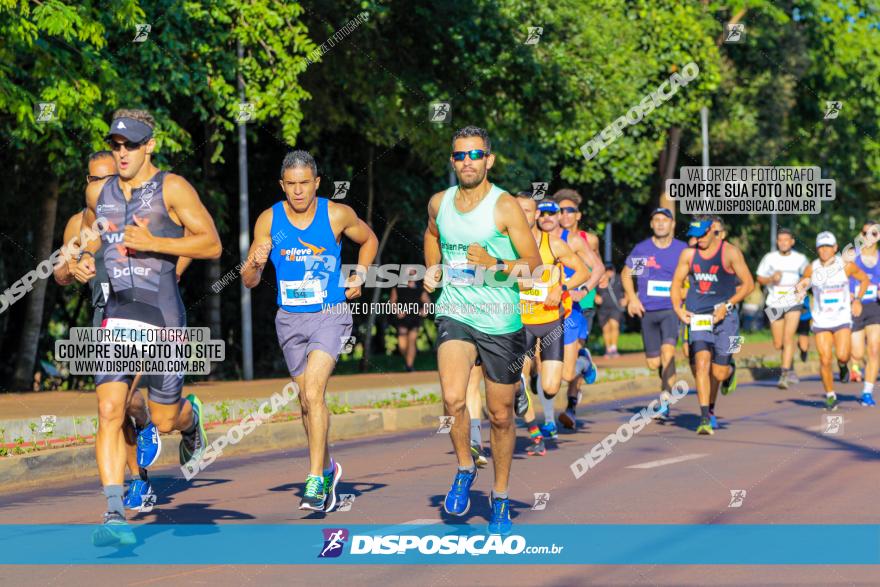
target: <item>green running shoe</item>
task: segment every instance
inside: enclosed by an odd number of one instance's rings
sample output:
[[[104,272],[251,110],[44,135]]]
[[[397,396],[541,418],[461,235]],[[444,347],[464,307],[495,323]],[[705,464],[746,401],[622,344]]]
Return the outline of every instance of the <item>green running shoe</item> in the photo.
[[[723,395],[728,395],[734,392],[736,388],[737,384],[736,366],[735,362],[731,359],[731,367],[733,371],[729,377],[725,381],[721,383],[720,390]]]
[[[190,462],[197,463],[201,458],[207,445],[207,437],[204,426],[204,419],[201,414],[202,410],[202,404],[198,397],[193,394],[189,394],[186,399],[191,403],[194,414],[196,414],[198,421],[196,429],[191,434],[181,433],[181,440],[179,446],[180,465],[185,465]]]
[[[103,519],[103,524],[95,530],[92,537],[93,545],[98,547],[109,546],[124,546],[136,544],[136,538],[131,528],[123,516],[114,511],[105,513]]]
[[[324,511],[330,513],[336,506],[337,501],[336,488],[341,477],[342,473],[342,469],[341,464],[331,459],[332,466],[332,474],[324,476],[324,494],[327,496]]]
[[[324,511],[326,500],[326,495],[324,492],[324,479],[323,475],[315,476],[311,474],[307,476],[304,495],[301,499],[299,509],[303,510]]]
[[[698,435],[714,435],[714,431],[708,418],[702,418],[701,422],[696,431]]]
[[[825,403],[825,407],[827,411],[837,411],[839,402],[835,394],[832,396],[826,396]]]

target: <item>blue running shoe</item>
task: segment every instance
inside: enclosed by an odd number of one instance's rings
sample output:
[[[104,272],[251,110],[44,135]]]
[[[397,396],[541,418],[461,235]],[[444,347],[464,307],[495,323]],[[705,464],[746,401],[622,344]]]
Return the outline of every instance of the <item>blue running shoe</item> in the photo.
[[[207,438],[204,425],[205,423],[202,414],[202,402],[193,394],[189,394],[186,399],[190,401],[194,414],[196,414],[198,421],[196,429],[189,434],[182,432],[179,447],[180,464],[184,466],[190,463],[196,465],[201,458],[207,446]]]
[[[457,516],[464,516],[469,510],[471,503],[469,495],[469,491],[477,476],[476,468],[472,471],[464,471],[458,470],[455,477],[450,490],[447,494],[444,503],[444,510],[449,514]]]
[[[659,421],[664,422],[670,420],[670,412],[669,403],[661,401],[661,405],[660,409],[656,413],[655,418]]]
[[[592,384],[596,381],[598,373],[597,369],[588,349],[581,349],[579,352],[578,365],[583,376],[586,384]],[[587,366],[583,364],[587,362]]]
[[[131,482],[123,500],[125,507],[129,509],[141,512],[146,512],[151,511],[156,501],[156,496],[152,489],[151,484],[147,481],[136,479]]]
[[[549,423],[546,423],[540,427],[541,432],[544,438],[551,439],[555,440],[558,439],[558,429],[554,421]]]
[[[492,509],[492,513],[488,527],[489,534],[504,535],[510,534],[512,527],[509,511],[509,498],[502,498],[490,497],[490,501]]]
[[[161,453],[161,438],[155,425],[150,421],[145,428],[141,429],[138,433],[136,441],[137,462],[140,467],[147,469],[151,467],[157,460]]]
[[[860,400],[860,404],[865,407],[871,407],[876,406],[876,402],[873,398],[873,394],[869,393],[862,393]]]
[[[716,416],[712,413],[710,413],[709,418],[709,422],[712,429],[718,429],[718,425]]]
[[[136,539],[132,530],[122,515],[116,511],[104,513],[103,524],[95,530],[92,537],[93,545],[98,547],[105,546],[121,546],[132,545],[136,543]]]

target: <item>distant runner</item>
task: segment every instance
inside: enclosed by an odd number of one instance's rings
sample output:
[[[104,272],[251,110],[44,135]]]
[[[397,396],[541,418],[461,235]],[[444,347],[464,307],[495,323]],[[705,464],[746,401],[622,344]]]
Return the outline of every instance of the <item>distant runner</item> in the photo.
[[[880,289],[880,263],[878,263],[878,251],[877,242],[880,237],[880,226],[874,223],[864,223],[861,234],[864,241],[852,262],[868,276],[870,283],[867,290],[861,299],[862,305],[862,313],[854,318],[851,339],[852,345],[853,375],[858,374],[858,377],[851,377],[850,380],[856,382],[863,380],[863,390],[860,402],[862,406],[871,407],[877,405],[872,395],[880,364],[880,303],[878,303],[878,289]],[[850,276],[850,294],[855,295],[860,284],[857,278]],[[867,356],[863,379],[860,375],[859,363]]]

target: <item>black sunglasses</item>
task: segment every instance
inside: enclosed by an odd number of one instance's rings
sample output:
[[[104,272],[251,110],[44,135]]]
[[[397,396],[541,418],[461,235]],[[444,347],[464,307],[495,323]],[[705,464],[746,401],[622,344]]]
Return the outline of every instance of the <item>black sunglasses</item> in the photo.
[[[146,139],[139,142],[127,141],[120,143],[111,139],[107,141],[108,146],[114,151],[119,151],[122,146],[124,145],[127,151],[133,151],[138,149],[147,143],[149,139]]]
[[[554,216],[559,213],[558,212],[548,211],[542,211],[539,213],[539,217],[541,218],[549,216]]]
[[[560,208],[561,212],[566,213],[573,214],[578,212],[578,209],[575,207],[564,207]]]
[[[880,234],[875,230],[871,230],[873,231],[862,231],[862,236],[868,236],[869,233],[872,237],[873,237],[877,238]]]
[[[473,149],[475,150],[463,151],[456,151],[452,153],[452,157],[454,161],[461,161],[465,160],[466,156],[469,156],[472,161],[481,160],[485,156],[487,156],[491,153],[487,150],[485,151],[481,149]]]
[[[116,174],[109,174],[111,175],[99,176],[87,175],[87,182],[90,183],[97,181],[98,181],[111,177]]]

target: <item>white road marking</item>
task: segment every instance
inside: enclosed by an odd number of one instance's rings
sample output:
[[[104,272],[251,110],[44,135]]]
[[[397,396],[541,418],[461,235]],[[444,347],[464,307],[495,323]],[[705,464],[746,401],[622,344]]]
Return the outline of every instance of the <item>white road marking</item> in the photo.
[[[403,522],[402,525],[414,525],[421,526],[432,525],[437,524],[443,521],[439,519],[416,519],[409,521]]]
[[[678,457],[657,460],[628,466],[625,468],[638,469],[649,469],[696,459],[708,456],[707,454],[697,453],[689,454]]]

